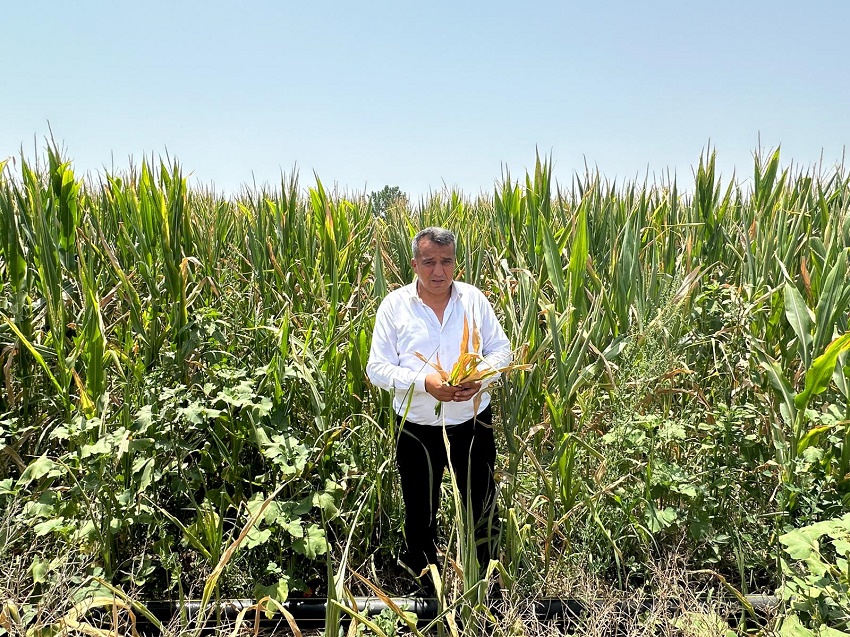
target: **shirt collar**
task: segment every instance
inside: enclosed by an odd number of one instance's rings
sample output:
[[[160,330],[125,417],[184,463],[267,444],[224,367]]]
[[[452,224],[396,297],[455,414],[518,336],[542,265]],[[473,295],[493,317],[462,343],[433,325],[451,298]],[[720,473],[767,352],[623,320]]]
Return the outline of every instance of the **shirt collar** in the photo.
[[[409,301],[419,301],[417,302],[424,304],[424,303],[418,293],[418,287],[417,285],[418,277],[414,276],[413,282],[408,286],[409,294]],[[452,283],[449,303],[453,303],[463,296],[463,292],[460,285],[457,285],[457,281],[453,279]]]

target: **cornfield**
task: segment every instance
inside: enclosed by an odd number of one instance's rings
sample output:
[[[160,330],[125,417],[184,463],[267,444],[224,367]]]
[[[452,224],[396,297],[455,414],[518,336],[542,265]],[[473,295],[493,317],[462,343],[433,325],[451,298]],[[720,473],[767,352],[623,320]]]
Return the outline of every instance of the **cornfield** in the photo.
[[[779,538],[809,525],[834,521],[850,508],[850,277],[850,181],[843,164],[830,169],[781,167],[779,151],[755,155],[751,179],[722,181],[710,152],[701,157],[692,182],[613,183],[593,171],[557,187],[545,159],[520,181],[505,173],[490,197],[443,191],[413,205],[402,197],[378,207],[368,194],[342,194],[286,176],[278,189],[253,189],[231,197],[189,187],[179,164],[149,161],[120,173],[81,178],[52,146],[41,159],[14,158],[0,165],[0,369],[0,573],[0,627],[11,635],[49,627],[88,599],[231,598],[274,599],[317,594],[341,601],[350,591],[399,593],[389,573],[401,543],[401,498],[392,465],[397,429],[388,396],[369,385],[364,373],[375,309],[387,291],[412,280],[410,240],[418,229],[437,224],[457,231],[459,276],[485,290],[519,355],[492,394],[498,426],[501,529],[499,575],[508,597],[566,595],[578,573],[618,590],[647,585],[656,566],[674,555],[699,586],[744,594],[776,591],[794,574],[794,558]],[[464,568],[460,515],[451,498],[444,498],[445,551],[463,576],[446,573],[446,606],[472,604],[476,582]],[[848,631],[848,623],[820,610],[799,618]],[[837,580],[847,558],[837,543]]]

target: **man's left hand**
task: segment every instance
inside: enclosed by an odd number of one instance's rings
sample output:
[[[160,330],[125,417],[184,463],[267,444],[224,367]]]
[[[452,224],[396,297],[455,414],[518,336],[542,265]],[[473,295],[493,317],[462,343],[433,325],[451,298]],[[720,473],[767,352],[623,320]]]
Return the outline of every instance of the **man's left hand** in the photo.
[[[481,384],[480,380],[475,382],[470,382],[464,383],[458,386],[454,396],[453,401],[458,402],[462,402],[467,401],[474,397],[481,389]]]

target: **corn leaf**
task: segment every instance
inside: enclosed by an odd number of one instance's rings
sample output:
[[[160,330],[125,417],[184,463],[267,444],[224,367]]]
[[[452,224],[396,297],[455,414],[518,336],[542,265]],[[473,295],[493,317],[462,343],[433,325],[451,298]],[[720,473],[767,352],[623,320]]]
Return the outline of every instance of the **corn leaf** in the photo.
[[[842,336],[832,341],[823,354],[814,360],[811,367],[806,371],[804,390],[795,397],[795,404],[798,409],[804,409],[812,397],[823,392],[829,385],[839,355],[850,348],[850,331]]]

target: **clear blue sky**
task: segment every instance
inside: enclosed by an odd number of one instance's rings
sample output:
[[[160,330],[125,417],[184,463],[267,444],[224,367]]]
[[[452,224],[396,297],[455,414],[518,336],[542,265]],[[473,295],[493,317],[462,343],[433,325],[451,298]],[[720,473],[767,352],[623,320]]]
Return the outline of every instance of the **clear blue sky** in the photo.
[[[850,1],[834,0],[807,3],[786,1],[509,2],[498,0],[466,2],[220,1],[62,1],[1,2],[0,37],[3,52],[0,85],[0,159],[44,147],[49,124],[79,173],[128,166],[129,159],[170,153],[197,182],[232,193],[244,183],[275,183],[297,165],[304,185],[312,184],[314,170],[325,184],[367,193],[390,183],[415,196],[450,185],[472,195],[491,190],[506,165],[516,177],[533,166],[536,148],[554,158],[556,179],[564,184],[588,162],[608,177],[622,179],[674,170],[682,188],[692,183],[692,168],[710,141],[724,176],[750,176],[755,148],[782,146],[783,161],[808,166],[823,157],[827,168],[840,161],[850,141]]]

